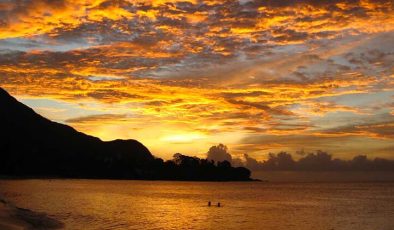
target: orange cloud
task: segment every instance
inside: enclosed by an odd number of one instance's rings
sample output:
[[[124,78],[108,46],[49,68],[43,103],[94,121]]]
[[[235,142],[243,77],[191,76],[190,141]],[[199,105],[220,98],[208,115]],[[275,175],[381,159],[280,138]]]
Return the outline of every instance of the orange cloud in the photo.
[[[144,0],[132,1],[92,0],[76,1],[64,0],[53,3],[42,0],[32,1],[12,1],[0,4],[0,85],[20,97],[71,103],[80,114],[76,117],[67,116],[64,120],[81,130],[108,139],[115,136],[140,138],[154,145],[156,140],[161,143],[157,149],[167,144],[184,148],[192,144],[198,153],[211,145],[210,141],[228,141],[230,146],[238,146],[261,151],[268,150],[257,143],[248,143],[244,138],[252,134],[279,137],[292,136],[309,136],[295,140],[287,146],[292,148],[306,140],[316,146],[328,147],[313,138],[362,137],[381,141],[391,139],[391,125],[379,126],[383,116],[393,116],[392,109],[381,106],[374,111],[374,105],[392,99],[393,85],[393,57],[391,53],[394,27],[393,5],[392,1],[263,1],[248,1]],[[380,122],[344,129],[334,130],[343,126],[342,113],[354,120],[371,117]],[[93,103],[97,114],[85,113]],[[269,144],[273,148],[286,146],[284,142]],[[372,95],[368,98],[358,102],[360,95]],[[155,135],[148,132],[152,129],[156,130]]]

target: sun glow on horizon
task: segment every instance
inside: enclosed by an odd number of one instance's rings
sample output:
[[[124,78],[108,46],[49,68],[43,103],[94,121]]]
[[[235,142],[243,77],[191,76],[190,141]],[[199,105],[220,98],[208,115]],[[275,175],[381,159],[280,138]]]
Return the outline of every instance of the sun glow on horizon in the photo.
[[[163,137],[161,140],[164,141],[172,143],[190,143],[197,140],[202,140],[200,139],[206,138],[206,136],[201,134],[193,133],[186,133],[182,134],[177,134]]]

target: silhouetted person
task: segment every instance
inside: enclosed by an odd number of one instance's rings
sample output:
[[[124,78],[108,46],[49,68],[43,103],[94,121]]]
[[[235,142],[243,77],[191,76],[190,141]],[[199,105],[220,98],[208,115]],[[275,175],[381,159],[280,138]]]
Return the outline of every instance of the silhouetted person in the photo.
[[[219,201],[217,204],[217,207],[221,207],[221,205]]]
[[[208,201],[208,207],[212,206],[211,205],[211,201]]]

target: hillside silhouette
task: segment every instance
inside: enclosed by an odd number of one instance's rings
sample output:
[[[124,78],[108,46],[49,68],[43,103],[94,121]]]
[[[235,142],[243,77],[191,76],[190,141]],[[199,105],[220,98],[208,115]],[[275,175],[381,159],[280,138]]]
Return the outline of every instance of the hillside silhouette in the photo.
[[[173,160],[167,161],[154,157],[144,145],[135,140],[117,140],[105,142],[96,137],[90,136],[77,131],[69,126],[51,121],[34,112],[32,109],[21,103],[7,93],[4,89],[0,88],[0,123],[1,127],[0,136],[0,174],[9,176],[32,177],[94,178],[135,179],[174,180],[198,180],[207,181],[250,180],[250,171],[244,167],[233,168],[229,162],[220,162],[216,164],[212,161],[195,157],[190,157],[180,154],[175,154]]]

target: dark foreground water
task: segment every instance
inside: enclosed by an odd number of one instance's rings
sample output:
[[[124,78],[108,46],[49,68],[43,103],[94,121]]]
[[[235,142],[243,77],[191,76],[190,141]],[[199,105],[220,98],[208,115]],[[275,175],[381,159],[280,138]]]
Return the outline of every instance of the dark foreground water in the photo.
[[[249,182],[245,183],[187,182],[87,180],[1,180],[0,185],[0,194],[17,206],[41,212],[46,212],[49,216],[61,221],[65,224],[65,229],[254,229],[303,230],[335,229],[358,230],[394,230],[394,183],[269,183]],[[224,207],[206,207],[209,200],[213,203],[220,202]]]

